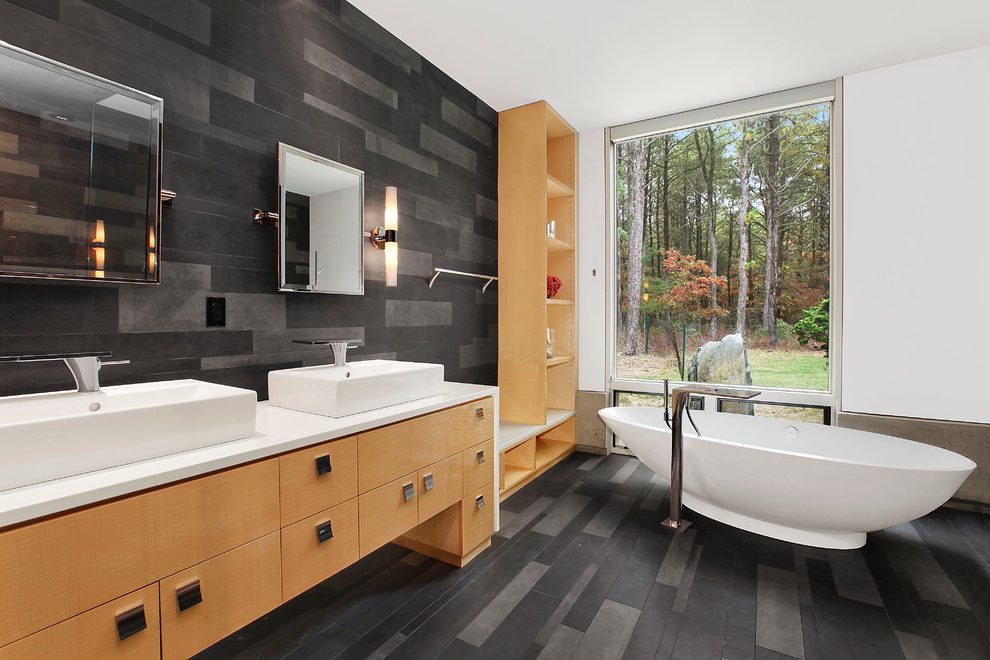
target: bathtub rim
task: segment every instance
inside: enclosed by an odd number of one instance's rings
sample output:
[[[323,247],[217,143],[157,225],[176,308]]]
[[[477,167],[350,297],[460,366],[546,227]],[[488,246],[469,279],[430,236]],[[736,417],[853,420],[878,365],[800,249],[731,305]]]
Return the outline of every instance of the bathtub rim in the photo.
[[[825,456],[796,451],[791,451],[711,437],[703,434],[695,434],[689,423],[687,427],[691,434],[684,434],[694,440],[700,440],[742,448],[764,451],[782,455],[854,466],[922,472],[973,472],[978,466],[973,460],[963,455],[944,448],[904,438],[855,429],[838,428],[858,434],[874,435],[894,439],[951,454],[968,463],[966,467],[930,467],[891,465]],[[598,415],[608,427],[609,418],[605,415],[611,411],[629,409],[652,409],[640,406],[610,406],[599,410]],[[670,433],[661,427],[619,418],[617,421],[645,429],[650,429]],[[788,421],[788,425],[803,425],[816,426],[807,422]],[[707,411],[697,411],[705,415],[732,414]]]

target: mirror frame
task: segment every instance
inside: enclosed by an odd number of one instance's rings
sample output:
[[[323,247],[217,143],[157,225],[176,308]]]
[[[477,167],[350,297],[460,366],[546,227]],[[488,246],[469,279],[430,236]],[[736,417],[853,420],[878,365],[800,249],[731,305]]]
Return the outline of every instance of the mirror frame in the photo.
[[[0,54],[10,54],[18,59],[30,61],[41,68],[47,69],[67,77],[81,78],[90,83],[114,92],[124,91],[142,98],[152,104],[159,120],[151,124],[157,133],[157,154],[154,161],[155,173],[155,185],[149,188],[149,208],[153,217],[149,217],[146,224],[153,224],[156,238],[154,252],[156,266],[153,279],[140,279],[113,277],[98,278],[80,275],[9,271],[5,272],[0,271],[0,280],[36,279],[54,281],[72,281],[98,284],[105,283],[117,285],[122,284],[160,285],[163,266],[162,259],[162,214],[164,103],[162,98],[46,57],[0,40]]]
[[[279,141],[277,148],[277,162],[276,203],[279,215],[276,248],[277,291],[282,292],[340,295],[365,295],[365,285],[364,223],[365,217],[365,172],[358,169]],[[361,208],[360,230],[357,247],[360,251],[361,282],[359,291],[342,291],[305,289],[295,288],[286,284],[284,269],[284,240],[285,228],[282,183],[285,173],[285,156],[289,153],[359,176],[359,180]]]

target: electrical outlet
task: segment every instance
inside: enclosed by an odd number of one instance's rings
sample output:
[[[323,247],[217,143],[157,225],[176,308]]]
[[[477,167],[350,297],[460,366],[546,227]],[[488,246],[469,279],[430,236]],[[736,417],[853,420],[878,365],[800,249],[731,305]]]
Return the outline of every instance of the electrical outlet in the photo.
[[[225,304],[225,298],[219,297],[207,297],[206,302],[206,323],[207,327],[225,327],[226,323]]]

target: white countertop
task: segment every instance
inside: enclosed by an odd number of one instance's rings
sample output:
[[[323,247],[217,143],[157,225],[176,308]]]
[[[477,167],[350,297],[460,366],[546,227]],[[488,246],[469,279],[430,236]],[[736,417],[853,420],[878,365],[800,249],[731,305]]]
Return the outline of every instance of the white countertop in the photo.
[[[256,434],[252,437],[185,452],[0,492],[0,528],[46,516],[275,455],[331,439],[343,437],[471,401],[480,398],[497,395],[497,387],[459,383],[444,382],[446,393],[416,401],[339,418],[326,417],[279,408],[264,402],[258,404]]]

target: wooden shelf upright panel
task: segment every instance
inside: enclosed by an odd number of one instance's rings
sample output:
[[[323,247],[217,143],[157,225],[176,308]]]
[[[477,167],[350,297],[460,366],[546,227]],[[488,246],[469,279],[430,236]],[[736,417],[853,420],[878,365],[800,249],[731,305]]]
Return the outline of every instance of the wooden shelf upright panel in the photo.
[[[499,113],[499,383],[501,394],[501,420],[539,426],[547,423],[547,409],[574,410],[577,380],[576,266],[577,132],[544,100]],[[559,301],[546,300],[546,277],[553,274],[563,281]],[[567,443],[559,440],[547,445],[540,456],[569,451]],[[554,330],[555,358],[546,359],[546,329]],[[527,479],[519,470],[509,470],[508,481]],[[547,236],[547,225],[554,221],[555,237]]]

